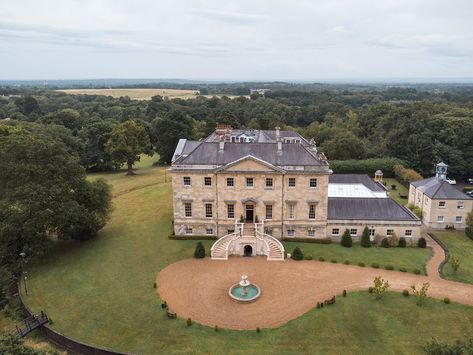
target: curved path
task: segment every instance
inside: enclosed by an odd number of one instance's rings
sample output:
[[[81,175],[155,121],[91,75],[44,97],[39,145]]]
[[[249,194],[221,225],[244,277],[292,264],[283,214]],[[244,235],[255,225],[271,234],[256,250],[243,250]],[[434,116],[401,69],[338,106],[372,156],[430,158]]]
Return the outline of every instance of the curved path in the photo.
[[[217,261],[209,259],[187,259],[170,265],[162,270],[157,277],[158,292],[163,300],[166,300],[170,308],[183,318],[191,318],[198,323],[232,329],[254,329],[258,327],[277,327],[304,314],[320,302],[342,293],[343,289],[350,291],[366,290],[372,284],[374,277],[380,276],[389,281],[391,290],[401,291],[413,285],[420,285],[424,282],[430,282],[429,296],[440,299],[447,297],[456,302],[473,305],[473,285],[465,284],[441,279],[438,273],[438,265],[443,259],[443,249],[430,238],[429,243],[434,253],[427,265],[429,277],[393,271],[315,261],[299,261],[287,260],[283,262],[268,262],[264,257],[248,258],[233,257],[226,261]],[[230,286],[238,281],[243,273],[248,274],[250,279],[262,288],[262,297],[252,304],[239,304],[231,300],[227,293]]]

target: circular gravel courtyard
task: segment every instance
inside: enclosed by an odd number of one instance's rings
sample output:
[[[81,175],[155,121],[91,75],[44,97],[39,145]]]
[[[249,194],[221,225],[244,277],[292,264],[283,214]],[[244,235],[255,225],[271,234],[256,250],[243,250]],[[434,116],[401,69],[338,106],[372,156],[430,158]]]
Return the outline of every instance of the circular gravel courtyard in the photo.
[[[157,276],[157,291],[160,296],[179,317],[188,318],[205,325],[234,329],[248,329],[277,327],[304,314],[318,303],[341,293],[344,289],[348,291],[365,290],[372,285],[374,277],[381,276],[390,282],[392,290],[400,291],[414,285],[420,285],[424,282],[430,282],[429,295],[436,298],[448,297],[453,301],[473,305],[473,286],[441,279],[437,275],[421,276],[393,271],[315,261],[300,261],[286,260],[282,262],[267,261],[265,257],[255,257],[249,258],[233,257],[226,261],[216,261],[209,258],[201,259],[186,259],[167,266]],[[242,274],[247,274],[250,280],[258,285],[262,291],[261,297],[253,303],[241,304],[234,301],[228,296],[228,288],[239,281]]]

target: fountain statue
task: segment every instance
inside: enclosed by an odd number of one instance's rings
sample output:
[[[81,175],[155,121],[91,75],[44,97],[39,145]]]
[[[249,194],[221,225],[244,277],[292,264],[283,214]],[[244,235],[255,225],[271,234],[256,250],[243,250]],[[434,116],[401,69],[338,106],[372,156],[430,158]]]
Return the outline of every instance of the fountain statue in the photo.
[[[246,303],[251,302],[255,300],[260,297],[261,291],[259,287],[248,280],[248,276],[246,274],[242,274],[239,284],[234,284],[229,290],[229,296],[233,299],[239,302]]]

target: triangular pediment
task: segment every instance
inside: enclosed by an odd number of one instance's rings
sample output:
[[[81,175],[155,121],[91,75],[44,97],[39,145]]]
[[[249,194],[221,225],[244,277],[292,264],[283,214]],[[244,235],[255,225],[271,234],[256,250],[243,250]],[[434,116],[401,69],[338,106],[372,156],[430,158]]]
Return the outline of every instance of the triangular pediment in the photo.
[[[283,170],[265,161],[255,157],[251,155],[246,156],[241,158],[224,166],[220,167],[217,171],[242,171],[247,172],[251,171],[260,172],[283,172]]]

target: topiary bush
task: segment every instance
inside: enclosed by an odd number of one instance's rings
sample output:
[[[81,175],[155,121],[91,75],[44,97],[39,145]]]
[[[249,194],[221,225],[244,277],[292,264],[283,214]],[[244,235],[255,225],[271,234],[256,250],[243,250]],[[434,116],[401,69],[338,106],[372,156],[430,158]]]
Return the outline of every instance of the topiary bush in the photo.
[[[333,263],[337,263],[337,260],[335,259],[331,259],[332,264]]]
[[[219,327],[217,325],[214,327],[214,331],[217,332],[219,331]]]
[[[387,270],[394,270],[394,267],[391,265],[386,265],[385,268]]]
[[[373,293],[374,288],[370,286],[368,289],[369,294],[370,293]]]
[[[373,268],[378,269],[380,267],[378,263],[372,263],[371,266]]]
[[[402,272],[407,272],[407,269],[404,267],[402,267],[398,270]]]
[[[153,288],[156,289],[157,287],[157,285],[155,281],[153,284]]]
[[[419,275],[421,272],[421,270],[419,269],[415,269],[413,270],[414,274]]]
[[[418,239],[417,246],[420,248],[425,248],[427,247],[427,243],[425,238],[423,237],[422,237]]]
[[[350,261],[349,260],[345,260],[344,263],[345,265],[349,265],[350,263]]]
[[[363,247],[368,248],[372,246],[370,238],[369,228],[367,227],[365,227],[362,234],[360,244]]]
[[[408,297],[409,295],[409,291],[406,289],[404,289],[402,293],[404,295],[402,296]]]
[[[305,260],[312,260],[313,259],[312,255],[307,255],[303,258],[305,258]]]
[[[321,262],[324,262],[325,260],[325,258],[323,257],[319,257],[319,259],[317,259]]]
[[[404,237],[400,237],[399,240],[398,246],[402,248],[405,248],[407,245],[406,239]]]
[[[345,297],[347,296],[347,291],[344,289],[342,293],[342,296]]]
[[[365,267],[365,263],[361,262],[360,263],[359,261],[358,266],[363,267]]]
[[[186,324],[188,325],[186,326],[191,326],[192,325],[192,321],[191,318],[187,318]]]
[[[390,246],[389,239],[387,238],[383,238],[385,239],[382,239],[381,243],[381,247],[385,248],[389,248]]]
[[[302,252],[300,248],[296,246],[293,251],[292,255],[291,256],[292,259],[298,261],[303,260],[304,257]]]
[[[194,258],[205,258],[205,248],[201,241],[196,244],[196,247],[194,253]]]
[[[444,303],[446,304],[450,304],[450,299],[447,297],[446,296],[443,300]]]
[[[258,333],[262,332],[261,331],[261,330],[258,326],[256,329],[257,334]]]
[[[352,238],[348,229],[346,229],[343,234],[341,240],[341,245],[345,247],[352,247],[353,243]]]

